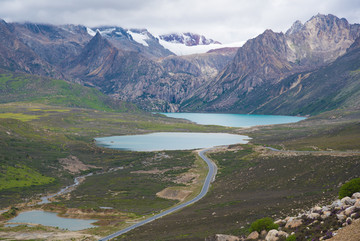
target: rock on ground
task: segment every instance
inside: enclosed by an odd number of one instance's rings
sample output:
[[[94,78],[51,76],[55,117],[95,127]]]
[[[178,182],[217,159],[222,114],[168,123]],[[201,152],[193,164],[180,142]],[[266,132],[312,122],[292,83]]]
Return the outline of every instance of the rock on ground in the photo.
[[[257,231],[253,231],[252,234],[251,232],[247,238],[249,240],[257,240],[259,237],[259,233]]]
[[[240,241],[240,238],[235,236],[221,234],[217,234],[213,236],[211,236],[206,238],[205,241]]]

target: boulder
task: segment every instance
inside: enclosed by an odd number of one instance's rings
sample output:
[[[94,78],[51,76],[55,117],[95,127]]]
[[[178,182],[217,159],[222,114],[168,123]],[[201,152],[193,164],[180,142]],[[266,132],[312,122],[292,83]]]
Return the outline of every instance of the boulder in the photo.
[[[342,211],[341,213],[336,215],[338,220],[341,221],[343,221],[346,217]]]
[[[289,235],[289,234],[283,231],[279,231],[278,233],[278,237],[283,237],[287,238]]]
[[[356,209],[360,209],[360,199],[359,199],[355,202],[354,206]]]
[[[274,229],[273,229],[271,230],[270,230],[266,236],[265,240],[268,241],[277,241],[279,239],[278,234],[280,232]]]
[[[321,217],[323,220],[327,218],[331,215],[331,211],[324,211],[322,215],[321,216]]]
[[[266,230],[262,230],[260,234],[261,237],[265,238],[267,234],[267,231]]]
[[[325,206],[323,207],[322,208],[322,212],[329,211],[330,211],[330,210],[329,206]]]
[[[317,206],[313,208],[312,207],[312,211],[316,213],[320,213],[322,210],[322,208],[318,206]]]
[[[355,213],[356,207],[355,206],[351,206],[349,207],[346,209],[345,209],[344,213],[346,216],[350,216],[354,211]]]
[[[330,206],[330,208],[334,208],[339,207],[342,205],[340,200],[337,200],[333,202]]]
[[[241,241],[242,239],[238,238],[240,237],[235,236],[220,234],[214,234],[216,235],[205,238],[205,241]]]
[[[312,212],[314,213],[309,214],[308,217],[310,219],[316,219],[320,217],[320,214],[318,213]]]
[[[294,228],[298,227],[302,225],[302,220],[300,219],[290,218],[287,222],[285,226],[285,228]]]
[[[343,197],[345,198],[341,199],[341,203],[347,205],[354,205],[356,201],[356,199],[353,199],[349,197]]]
[[[274,223],[280,226],[281,227],[282,227],[286,224],[288,220],[285,220],[279,219],[274,222]]]
[[[279,231],[274,229],[269,231],[265,238],[266,241],[276,241],[280,239],[280,237],[287,238],[289,236],[286,232],[282,231]]]
[[[352,199],[360,199],[360,192],[356,192],[358,193],[354,193],[352,196]]]
[[[257,240],[259,237],[259,233],[256,231],[254,231],[248,235],[247,240]]]

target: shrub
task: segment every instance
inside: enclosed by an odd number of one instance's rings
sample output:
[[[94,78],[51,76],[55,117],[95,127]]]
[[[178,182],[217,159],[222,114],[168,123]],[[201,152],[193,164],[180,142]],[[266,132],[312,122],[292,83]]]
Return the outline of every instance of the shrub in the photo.
[[[2,216],[6,219],[8,219],[16,216],[17,214],[18,208],[14,207],[11,207],[9,210],[3,213],[2,212]]]
[[[360,178],[356,178],[349,181],[342,185],[339,191],[339,198],[341,199],[347,196],[351,197],[353,193],[358,192],[360,192]]]
[[[296,241],[296,236],[295,235],[291,235],[287,237],[286,240],[287,241]]]
[[[266,217],[265,218],[259,219],[253,222],[250,227],[249,231],[251,232],[256,231],[260,233],[263,230],[270,231],[268,230],[274,229],[278,229],[279,226],[276,224],[274,224],[274,222],[272,218]]]

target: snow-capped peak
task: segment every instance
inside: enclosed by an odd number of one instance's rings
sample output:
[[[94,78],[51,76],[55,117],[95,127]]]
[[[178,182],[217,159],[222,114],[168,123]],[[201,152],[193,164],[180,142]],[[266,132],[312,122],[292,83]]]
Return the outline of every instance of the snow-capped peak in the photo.
[[[230,47],[240,47],[244,44],[241,42],[230,44],[224,44],[224,45],[217,41],[209,39],[202,35],[191,33],[176,33],[158,36],[154,36],[145,29],[126,29],[119,27],[108,26],[110,27],[87,28],[87,33],[91,36],[95,36],[98,31],[101,35],[114,40],[119,39],[122,41],[126,39],[135,43],[140,44],[148,48],[152,48],[148,45],[153,41],[156,41],[166,49],[179,56],[185,55],[205,53],[211,50],[216,49]]]
[[[241,47],[245,42],[238,42],[230,44],[222,44],[219,42],[211,39],[207,39],[205,36],[197,34],[191,33],[174,33],[170,34],[162,35],[158,36],[159,40],[159,43],[172,52],[179,56],[185,55],[205,53],[211,50],[216,49],[230,47]]]
[[[91,36],[95,36],[96,35],[96,31],[95,31],[90,28],[86,27],[87,33]]]
[[[134,32],[134,30],[132,31],[133,30],[128,30],[127,33],[132,36],[133,40],[147,47],[149,47],[148,42],[147,44],[146,40],[150,39],[148,35],[147,31],[142,31]]]
[[[165,42],[176,43],[184,44],[187,46],[209,45],[212,44],[221,44],[220,42],[210,39],[206,39],[206,37],[202,35],[192,33],[188,32],[189,33],[176,33],[161,35],[158,37],[162,40],[167,41]]]

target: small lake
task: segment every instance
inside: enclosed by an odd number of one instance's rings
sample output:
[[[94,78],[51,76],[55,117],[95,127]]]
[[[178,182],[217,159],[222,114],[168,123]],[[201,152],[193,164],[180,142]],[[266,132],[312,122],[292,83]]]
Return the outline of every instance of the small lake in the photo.
[[[250,127],[258,125],[264,125],[279,124],[292,123],[300,121],[306,119],[305,117],[287,116],[275,115],[260,115],[238,114],[232,114],[210,113],[159,113],[169,117],[176,118],[180,118],[189,120],[198,124],[207,125],[218,125],[232,127]]]
[[[104,147],[123,150],[140,151],[149,151],[172,150],[189,150],[194,149],[207,148],[215,146],[237,144],[237,143],[246,144],[250,138],[243,135],[239,135],[223,133],[196,133],[174,132],[163,132],[159,133],[155,133],[140,135],[118,136],[95,138],[97,145]]]
[[[90,224],[99,220],[89,220],[81,219],[65,218],[59,217],[56,213],[43,211],[39,210],[35,210],[31,211],[23,212],[16,217],[7,222],[13,224],[6,224],[6,226],[16,226],[17,224],[12,223],[18,223],[25,224],[23,223],[40,224],[46,226],[57,227],[61,229],[66,229],[72,231],[76,231],[91,228],[97,226]]]

